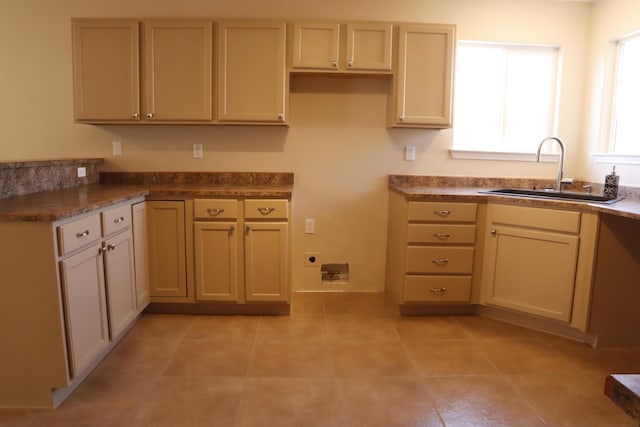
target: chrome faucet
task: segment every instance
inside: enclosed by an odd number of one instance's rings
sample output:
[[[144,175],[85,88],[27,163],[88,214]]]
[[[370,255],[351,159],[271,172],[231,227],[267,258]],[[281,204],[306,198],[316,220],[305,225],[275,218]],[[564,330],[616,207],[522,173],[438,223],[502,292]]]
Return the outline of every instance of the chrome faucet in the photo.
[[[559,165],[555,187],[555,191],[559,192],[562,191],[562,185],[566,183],[570,184],[574,180],[563,180],[563,169],[565,157],[565,146],[563,142],[560,138],[554,136],[550,136],[543,139],[540,143],[537,150],[536,157],[536,162],[540,163],[541,151],[542,147],[546,141],[551,140],[555,140],[559,144],[561,152],[560,154]]]

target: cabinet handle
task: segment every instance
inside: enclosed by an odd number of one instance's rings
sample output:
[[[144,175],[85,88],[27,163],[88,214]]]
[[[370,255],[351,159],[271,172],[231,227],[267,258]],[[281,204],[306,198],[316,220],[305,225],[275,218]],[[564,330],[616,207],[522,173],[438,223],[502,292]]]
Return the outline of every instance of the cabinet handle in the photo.
[[[105,253],[106,251],[106,247],[104,246],[104,242],[103,242],[101,247],[99,248],[98,249],[98,254],[101,255]]]
[[[122,217],[117,218],[112,221],[116,224],[118,224],[124,222],[124,217],[120,216]]]
[[[274,211],[275,211],[275,208],[271,207],[266,208],[264,207],[258,207],[257,209],[259,212],[260,213],[265,216],[268,215]]]
[[[76,233],[76,238],[82,238],[87,236],[91,233],[90,232],[89,230],[85,230],[84,232],[80,233]]]
[[[347,67],[351,68],[353,65],[353,60],[349,59],[347,62]]]
[[[150,119],[153,118],[154,114],[152,112],[148,112],[150,113],[147,113],[146,117]]]
[[[440,288],[430,288],[430,292],[434,293],[436,295],[440,296],[447,292],[447,288],[442,287]]]
[[[398,120],[401,122],[402,122],[406,119],[405,118],[404,116],[400,116]]]
[[[447,210],[435,210],[434,213],[439,216],[442,217],[447,217],[449,214],[450,216],[451,211]]]
[[[432,259],[432,263],[440,267],[445,266],[450,261],[447,259]]]
[[[497,235],[497,230],[495,229],[491,229],[490,231],[491,235],[495,235],[493,236]]]
[[[116,245],[112,243],[111,243],[107,245],[107,250],[114,250],[116,249]]]
[[[210,216],[217,216],[223,213],[224,212],[224,208],[209,208],[208,207],[207,212]]]
[[[139,114],[140,113],[136,112],[132,114],[132,118],[137,119],[139,118]]]
[[[233,234],[235,230],[235,226],[231,225],[229,228],[229,235],[233,235]]]
[[[284,119],[284,114],[280,113],[281,114],[278,114],[277,118],[279,121],[283,121]]]
[[[443,241],[447,240],[450,236],[452,234],[448,233],[434,233],[433,236],[442,241]]]
[[[245,225],[245,235],[249,235],[250,230],[251,230],[249,225]]]
[[[338,68],[338,65],[337,60],[336,62],[335,60],[331,62],[332,67],[334,68]]]

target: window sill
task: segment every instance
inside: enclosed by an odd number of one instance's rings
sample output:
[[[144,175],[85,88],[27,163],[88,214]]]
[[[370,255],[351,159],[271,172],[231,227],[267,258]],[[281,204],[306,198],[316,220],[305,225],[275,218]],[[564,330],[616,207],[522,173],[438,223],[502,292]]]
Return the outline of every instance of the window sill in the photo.
[[[627,154],[605,153],[592,153],[591,156],[594,163],[609,164],[621,164],[640,165],[640,154]]]
[[[480,151],[472,150],[450,149],[451,157],[455,159],[472,160],[487,160],[510,161],[515,161],[536,162],[536,152],[517,152],[495,151]],[[559,155],[557,154],[553,154],[543,153],[541,157],[541,162],[557,162]]]

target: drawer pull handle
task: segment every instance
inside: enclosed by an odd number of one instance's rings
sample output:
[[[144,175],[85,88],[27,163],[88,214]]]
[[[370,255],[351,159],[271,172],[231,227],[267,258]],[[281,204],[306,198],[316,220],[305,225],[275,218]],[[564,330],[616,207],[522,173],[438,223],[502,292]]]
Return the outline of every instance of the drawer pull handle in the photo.
[[[450,216],[451,211],[447,210],[435,210],[434,213],[439,216],[442,217],[447,217],[449,214]]]
[[[450,233],[434,233],[433,236],[442,241],[443,241],[447,240],[451,235]]]
[[[436,295],[440,296],[447,292],[447,288],[442,287],[440,288],[430,288],[430,292],[434,293]]]
[[[124,217],[120,216],[122,217],[117,218],[112,221],[116,224],[118,224],[124,222]]]
[[[85,230],[84,232],[80,233],[76,233],[76,238],[82,238],[87,236],[91,233],[90,232],[89,230]]]
[[[260,213],[265,216],[268,215],[274,211],[275,211],[275,208],[271,207],[266,208],[264,207],[258,207],[257,209],[259,212]]]
[[[210,216],[217,216],[223,213],[225,209],[221,208],[209,208],[208,207],[207,212],[209,215]]]
[[[432,263],[433,263],[436,265],[441,267],[446,265],[449,261],[448,259],[432,259]]]

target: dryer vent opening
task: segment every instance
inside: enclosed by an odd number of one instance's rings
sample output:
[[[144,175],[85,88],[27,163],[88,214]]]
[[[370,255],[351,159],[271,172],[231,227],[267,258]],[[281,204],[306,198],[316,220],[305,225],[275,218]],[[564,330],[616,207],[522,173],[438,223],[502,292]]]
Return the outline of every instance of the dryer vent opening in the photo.
[[[340,284],[348,284],[349,280],[349,263],[332,263],[330,264],[321,264],[321,271],[322,277],[321,279],[323,283]]]

